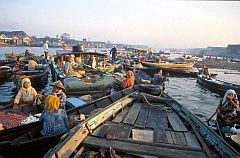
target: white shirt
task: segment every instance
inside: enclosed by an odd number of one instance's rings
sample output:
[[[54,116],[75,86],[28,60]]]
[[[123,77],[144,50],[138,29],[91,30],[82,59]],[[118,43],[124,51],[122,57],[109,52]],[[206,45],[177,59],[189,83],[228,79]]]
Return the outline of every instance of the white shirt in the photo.
[[[43,49],[45,50],[43,51],[48,51],[48,43],[45,43]]]

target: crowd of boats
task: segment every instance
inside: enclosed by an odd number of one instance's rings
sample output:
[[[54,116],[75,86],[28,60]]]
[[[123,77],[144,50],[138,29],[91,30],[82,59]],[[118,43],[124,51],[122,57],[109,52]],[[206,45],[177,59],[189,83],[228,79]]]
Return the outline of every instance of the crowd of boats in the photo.
[[[136,52],[131,55],[122,53],[117,55],[112,52],[112,58],[103,53],[82,50],[76,47],[69,51],[61,50],[48,57],[22,54],[6,54],[6,60],[0,62],[0,84],[13,79],[16,83],[16,88],[19,92],[26,82],[30,82],[32,87],[37,91],[36,99],[33,106],[35,111],[19,111],[25,108],[21,105],[17,104],[11,103],[1,106],[0,121],[1,125],[0,138],[0,156],[6,157],[50,157],[123,157],[239,157],[240,141],[239,122],[232,122],[227,115],[223,121],[222,117],[223,112],[221,105],[212,116],[217,115],[217,119],[213,128],[202,122],[182,105],[165,93],[164,82],[168,80],[168,76],[176,76],[195,77],[199,84],[223,96],[222,104],[225,109],[227,101],[237,103],[240,95],[240,85],[215,79],[216,74],[211,74],[205,66],[194,70],[194,60],[163,61],[150,54]],[[69,124],[68,130],[46,135],[42,134],[43,127],[41,111],[50,109],[51,100],[48,96],[55,93],[56,88],[67,94],[65,99],[62,95],[58,107],[54,104],[52,108],[65,110]],[[240,113],[236,107],[234,120],[240,117]],[[16,121],[13,117],[21,118],[17,115],[24,117]],[[14,124],[7,126],[10,122]],[[53,89],[47,86],[51,85]]]

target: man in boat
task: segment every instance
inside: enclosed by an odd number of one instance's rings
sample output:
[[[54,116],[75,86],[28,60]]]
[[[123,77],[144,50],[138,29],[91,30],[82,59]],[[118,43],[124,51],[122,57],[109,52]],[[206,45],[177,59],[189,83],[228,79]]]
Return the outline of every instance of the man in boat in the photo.
[[[165,83],[163,82],[166,82],[168,80],[165,75],[164,77],[163,74],[162,69],[160,69],[159,72],[160,73],[154,74],[154,77],[152,83],[155,85],[159,85],[162,90],[164,91],[165,89]]]
[[[223,124],[228,123],[233,123],[235,122],[237,117],[238,117],[236,111],[238,107],[239,109],[239,103],[237,95],[235,91],[231,89],[225,93],[225,94],[222,101],[221,101],[219,106],[217,108],[218,113],[217,118],[219,118]],[[237,119],[238,121],[240,120],[238,119]]]
[[[30,52],[29,52],[27,48],[24,53],[25,54],[25,58],[26,56],[27,58],[31,56]]]
[[[127,67],[126,77],[127,78],[122,81],[118,80],[120,79],[115,78],[117,86],[122,89],[128,88],[132,86],[134,86],[134,72],[130,69],[132,68]]]
[[[40,56],[40,59],[38,63],[44,65],[44,64],[48,64],[47,59],[46,60],[43,54]]]
[[[70,56],[68,60],[69,61],[65,63],[63,70],[64,74],[69,77],[70,76],[75,76],[80,77],[81,75],[77,72],[75,71],[73,67],[74,61],[74,57]]]
[[[208,69],[204,63],[202,66],[202,68],[201,73],[203,77],[203,78],[210,79],[210,74]]]
[[[112,62],[114,62],[116,58],[117,50],[115,46],[110,50],[110,54],[112,55]]]
[[[37,94],[36,90],[31,86],[31,82],[29,78],[24,78],[22,81],[22,86],[20,90],[18,92],[15,98],[14,103],[13,109],[28,113],[35,109],[33,108],[35,108],[34,104],[36,104]]]
[[[45,56],[45,59],[47,59],[48,55],[48,45],[49,41],[46,41],[43,47]]]
[[[16,61],[15,66],[20,67],[25,65],[25,64],[22,60],[20,56],[18,56]]]
[[[43,112],[42,113],[39,120],[43,122],[43,128],[41,132],[42,135],[45,136],[56,134],[60,134],[65,132],[68,131],[69,127],[69,124],[67,114],[65,110],[59,108],[60,106],[60,102],[59,98],[53,95],[49,95],[46,99],[46,100]]]

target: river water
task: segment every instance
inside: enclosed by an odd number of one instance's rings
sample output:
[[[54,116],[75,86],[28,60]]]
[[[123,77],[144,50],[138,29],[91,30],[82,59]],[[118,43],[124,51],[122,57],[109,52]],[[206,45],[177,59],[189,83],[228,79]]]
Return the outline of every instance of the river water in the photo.
[[[204,121],[212,115],[215,111],[216,107],[221,99],[219,95],[211,92],[202,87],[196,82],[196,78],[182,78],[170,77],[168,82],[166,82],[166,88],[165,92],[175,99],[202,120]],[[235,83],[240,85],[240,75],[239,71],[234,70],[218,69],[209,69],[210,72],[218,74],[216,78],[222,80]],[[15,97],[15,84],[12,82],[6,82],[0,86],[0,105],[5,102],[8,102]],[[22,53],[27,48],[32,52],[36,54],[42,52],[43,49],[40,47],[4,47],[0,47],[0,55],[4,55],[4,53],[13,51],[17,53]],[[50,48],[50,52],[55,53],[56,48]]]

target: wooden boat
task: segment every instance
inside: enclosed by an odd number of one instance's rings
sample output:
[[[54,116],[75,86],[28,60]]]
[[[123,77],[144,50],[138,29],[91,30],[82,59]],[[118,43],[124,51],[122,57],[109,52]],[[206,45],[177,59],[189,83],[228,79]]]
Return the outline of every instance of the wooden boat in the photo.
[[[0,84],[1,84],[9,79],[11,79],[9,78],[13,75],[13,71],[11,67],[5,66],[0,66]]]
[[[110,105],[105,107],[100,111],[79,124],[74,128],[53,148],[44,156],[44,158],[69,157],[80,157],[88,156],[90,157],[105,156],[109,154],[113,157],[182,157],[239,157],[240,154],[228,144],[219,136],[185,108],[166,94],[164,94],[160,97],[153,96],[137,92],[126,96],[119,100],[114,102]]]
[[[231,124],[226,124],[222,123],[221,119],[220,118],[218,113],[216,119],[216,124],[217,130],[220,136],[225,140],[238,151],[240,151],[240,135],[234,134],[230,131],[230,128],[234,126],[234,124],[230,125]],[[238,124],[237,128],[239,129],[240,124]]]
[[[206,79],[204,78],[200,75],[198,75],[197,80],[197,82],[201,85],[205,87],[211,91],[216,93],[222,96],[223,97],[226,91],[230,89],[231,89],[235,90],[238,96],[240,96],[240,85],[235,84],[228,82],[223,81],[214,79]]]
[[[192,69],[195,63],[194,62],[184,63],[180,63],[164,62],[142,62],[142,65],[148,67],[152,67],[165,68],[178,69],[183,70]]]
[[[34,122],[36,123],[32,123],[14,128],[0,131],[0,155],[8,157],[32,157],[33,154],[35,158],[36,157],[42,157],[49,149],[54,147],[58,142],[63,135],[65,133],[53,135],[45,137],[40,137],[39,132],[42,128],[42,123],[38,122]],[[80,114],[85,114],[85,116],[91,115],[91,112],[98,110],[105,107],[127,95],[133,92],[134,90],[133,88],[129,88],[118,92],[114,94],[103,97],[91,102],[84,105],[67,111],[68,117],[78,118]]]
[[[48,82],[48,79],[49,69],[47,65],[46,67],[38,68],[34,70],[26,70],[20,71],[16,73],[15,72],[16,77],[17,89],[20,89],[21,85],[21,80],[24,78],[29,78],[31,81],[32,87],[34,87],[37,91],[40,90],[45,87],[45,86]]]

